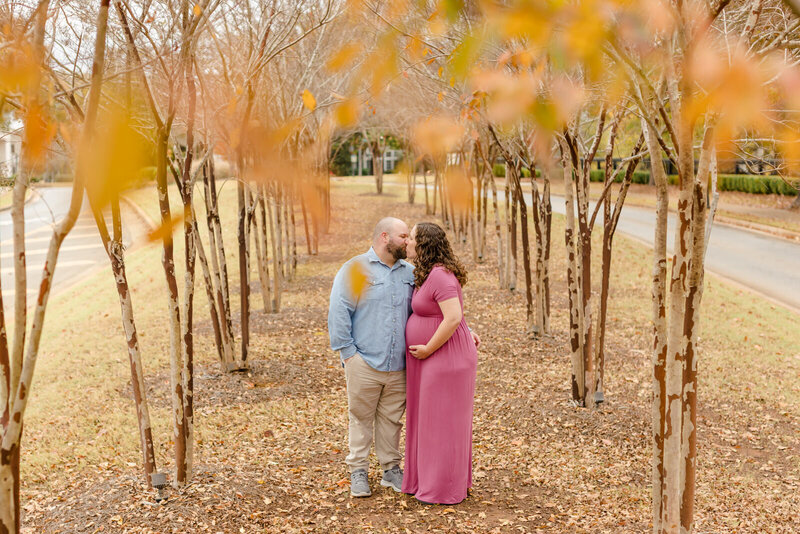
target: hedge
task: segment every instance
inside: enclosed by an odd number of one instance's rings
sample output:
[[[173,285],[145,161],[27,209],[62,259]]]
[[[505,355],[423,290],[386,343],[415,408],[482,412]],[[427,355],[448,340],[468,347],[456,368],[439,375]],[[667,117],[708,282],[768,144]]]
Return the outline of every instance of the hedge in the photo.
[[[501,164],[494,164],[493,169],[493,173],[495,177],[505,177],[505,165]],[[526,168],[522,168],[522,178],[530,178],[530,171]],[[541,174],[540,169],[536,169],[535,173],[538,178]]]
[[[751,175],[741,175],[719,174],[717,182],[718,191],[736,191],[755,194],[775,194],[793,196],[798,194],[798,190],[793,187],[780,178],[775,176]],[[650,171],[635,171],[631,183],[648,184],[650,179]],[[604,170],[592,169],[590,173],[590,180],[594,182],[602,182],[604,178]],[[676,185],[678,181],[677,175],[668,175],[670,185]],[[621,182],[624,174],[620,172],[615,178],[615,182]]]

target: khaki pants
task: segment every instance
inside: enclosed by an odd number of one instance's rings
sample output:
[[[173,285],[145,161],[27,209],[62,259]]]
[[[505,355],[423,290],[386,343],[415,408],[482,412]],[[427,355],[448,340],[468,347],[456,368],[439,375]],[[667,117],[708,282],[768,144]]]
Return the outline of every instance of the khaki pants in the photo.
[[[376,454],[383,470],[387,470],[401,462],[399,442],[402,425],[401,419],[405,409],[406,397],[406,370],[387,372],[377,371],[367,364],[358,353],[345,361],[345,374],[348,398],[349,418],[349,454],[345,460],[351,471],[369,468],[369,455],[374,433]]]

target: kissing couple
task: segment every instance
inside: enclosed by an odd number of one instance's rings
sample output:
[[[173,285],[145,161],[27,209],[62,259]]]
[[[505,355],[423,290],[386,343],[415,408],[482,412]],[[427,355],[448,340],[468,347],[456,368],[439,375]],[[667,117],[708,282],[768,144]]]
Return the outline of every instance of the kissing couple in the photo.
[[[331,347],[340,353],[346,381],[349,419],[349,452],[345,461],[351,472],[351,496],[366,497],[371,495],[368,473],[370,450],[374,439],[376,453],[383,472],[380,485],[411,495],[424,504],[456,504],[465,499],[472,484],[472,423],[479,337],[470,330],[464,318],[462,289],[467,280],[466,270],[454,253],[444,230],[435,223],[419,222],[409,231],[407,224],[399,219],[388,217],[378,221],[373,233],[371,249],[346,262],[334,279],[330,297],[328,324]],[[401,469],[400,438],[403,412],[406,416],[405,470]]]

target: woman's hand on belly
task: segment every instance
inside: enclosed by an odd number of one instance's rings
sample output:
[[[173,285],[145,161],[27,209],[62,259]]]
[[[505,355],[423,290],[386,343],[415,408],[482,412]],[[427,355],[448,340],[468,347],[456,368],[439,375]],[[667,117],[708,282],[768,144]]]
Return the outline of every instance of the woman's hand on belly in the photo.
[[[420,360],[423,360],[427,358],[434,352],[430,350],[427,345],[409,345],[409,351],[412,356]]]

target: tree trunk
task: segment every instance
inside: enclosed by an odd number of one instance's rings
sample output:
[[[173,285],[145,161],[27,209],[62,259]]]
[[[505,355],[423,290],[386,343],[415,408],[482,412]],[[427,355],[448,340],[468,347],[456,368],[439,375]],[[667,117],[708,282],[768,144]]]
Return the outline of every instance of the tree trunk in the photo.
[[[503,226],[501,223],[496,183],[491,174],[489,183],[492,193],[495,226],[495,230],[497,241],[498,281],[500,289],[506,287],[505,267],[504,262],[505,254],[503,240]]]
[[[693,195],[690,266],[688,276],[688,285],[683,322],[683,342],[685,346],[684,364],[682,371],[682,462],[681,479],[683,483],[681,490],[680,521],[682,531],[692,532],[695,494],[697,449],[696,444],[697,368],[697,342],[699,331],[700,308],[703,291],[706,222],[707,206],[704,197],[703,183],[707,183],[713,158],[716,119],[716,115],[707,115],[704,135],[697,172],[691,185]]]
[[[305,200],[305,193],[301,188],[300,195],[300,200],[303,219],[305,235],[307,244],[307,252],[309,256],[314,255],[314,253],[312,250],[312,243],[309,231],[308,217]],[[262,221],[266,221],[263,215],[264,206],[263,208],[263,192],[260,198],[260,206],[262,210]],[[264,250],[266,254],[266,245]],[[266,310],[266,304],[265,307]]]
[[[567,257],[567,280],[570,312],[569,327],[569,333],[572,367],[571,383],[572,399],[574,403],[580,406],[585,406],[585,384],[584,361],[582,355],[580,342],[582,333],[580,329],[579,318],[580,313],[579,294],[575,237],[574,203],[573,194],[573,172],[570,157],[570,150],[565,140],[560,139],[565,193],[565,241]]]
[[[470,234],[471,247],[473,258],[473,262],[477,263],[482,259],[480,255],[479,221],[476,216],[480,217],[480,205],[479,203],[476,210],[475,199],[480,199],[480,195],[475,195],[473,191],[471,179],[470,180],[470,201],[468,209],[468,223]]]
[[[289,275],[288,280],[294,280],[297,266],[297,249],[296,232],[295,209],[294,201],[295,201],[294,189],[290,188],[286,194],[286,201],[284,205],[285,222],[287,235],[287,259]]]
[[[215,346],[224,372],[227,368],[227,363],[225,359],[225,350],[223,346],[223,339],[221,329],[221,322],[215,295],[216,289],[214,285],[206,254],[200,236],[196,213],[194,219],[194,239],[203,274],[204,284],[209,304],[209,312],[214,334]]]
[[[446,230],[451,228],[452,213],[449,210],[449,202],[448,195],[449,185],[447,182],[447,164],[445,163],[442,168],[443,168],[439,181],[439,194],[442,217],[444,226]]]
[[[238,227],[237,236],[239,247],[240,302],[241,342],[241,353],[240,360],[242,364],[247,361],[249,342],[249,262],[247,242],[247,213],[245,199],[245,188],[242,163],[240,165],[240,176],[237,182],[237,194],[239,215],[238,216]]]
[[[534,321],[531,264],[528,221],[527,212],[527,208],[522,191],[520,177],[520,167],[516,165],[512,166],[513,172],[514,186],[516,199],[519,206],[524,271],[526,286],[526,323],[528,331],[533,331]]]
[[[549,177],[543,172],[544,185],[541,197],[534,177],[532,180],[532,209],[536,243],[536,281],[535,328],[534,333],[538,335],[546,335],[549,331],[549,305],[548,301],[549,291],[549,283],[550,215],[551,211],[549,191]]]
[[[16,534],[20,531],[21,516],[20,495],[20,449],[24,424],[23,419],[28,401],[43,328],[45,313],[61,244],[74,225],[80,212],[84,191],[84,152],[91,145],[100,97],[104,67],[106,30],[109,4],[107,0],[102,0],[97,18],[97,30],[88,103],[81,138],[80,151],[68,212],[54,229],[49,245],[42,272],[41,282],[33,316],[27,350],[20,330],[16,330],[14,342],[19,354],[13,353],[9,362],[7,347],[0,349],[5,398],[0,398],[0,416],[2,432],[0,436],[0,532]],[[32,49],[36,63],[40,65],[44,56],[44,38],[49,2],[45,0],[40,2],[36,10]],[[24,257],[24,229],[18,224],[23,217],[24,189],[26,185],[24,178],[18,192],[15,187],[13,218],[15,224],[14,253],[16,258]],[[38,80],[30,85],[28,105],[38,106]],[[19,175],[28,177],[27,146],[23,146],[23,167]],[[20,279],[15,278],[17,294],[27,292],[26,284],[20,285]],[[27,325],[23,322],[19,327],[24,331]]]
[[[583,360],[584,378],[584,407],[593,399],[593,385],[594,366],[592,346],[592,306],[591,283],[591,231],[588,220],[588,205],[589,169],[587,165],[582,174],[576,176],[579,236],[578,243],[580,249],[578,271],[578,278],[580,297],[579,323],[581,332],[581,341],[580,346]]]
[[[192,478],[194,437],[193,414],[193,375],[194,365],[193,322],[196,254],[193,201],[194,185],[191,170],[194,152],[194,127],[196,107],[196,94],[195,81],[192,69],[194,58],[193,53],[187,53],[184,72],[188,100],[187,119],[187,146],[182,177],[182,195],[184,223],[184,235],[185,271],[184,275],[183,326],[182,331],[184,350],[182,377],[183,381],[184,423],[186,439],[186,449],[185,466],[187,481]],[[187,34],[186,39],[190,38]]]
[[[99,207],[90,195],[90,204],[105,249],[109,258],[121,308],[121,316],[127,344],[131,375],[131,383],[136,411],[146,484],[151,485],[150,475],[156,470],[152,432],[144,380],[144,375],[136,325],[134,319],[132,300],[128,284],[124,259],[124,247],[122,242],[121,219],[118,197],[112,200],[113,240],[109,236],[104,217]]]
[[[381,146],[379,142],[373,142],[371,147],[372,151],[373,174],[375,181],[377,193],[379,195],[383,193],[383,163]]]
[[[175,272],[172,235],[170,231],[164,231],[162,241],[163,246],[162,261],[167,289],[169,323],[170,327],[170,386],[172,407],[173,440],[176,460],[174,483],[175,487],[182,487],[187,482],[186,463],[186,435],[184,421],[184,401],[182,371],[183,366],[180,310],[177,283]],[[162,227],[171,229],[171,217],[166,177],[167,171],[167,150],[169,134],[163,126],[157,130],[157,184]]]
[[[219,314],[218,318],[223,350],[223,357],[222,361],[223,371],[227,372],[228,368],[234,362],[234,343],[228,287],[227,265],[222,237],[221,226],[218,213],[215,175],[213,157],[207,159],[207,166],[204,170],[204,184],[205,192],[206,220],[208,229],[210,262],[213,285]]]
[[[517,258],[517,202],[514,201],[514,193],[510,190],[510,215],[508,227],[509,231],[508,251],[509,253],[508,261],[509,271],[509,290],[515,290],[517,282],[518,263]],[[507,188],[511,185],[507,183]],[[508,174],[506,179],[508,180]]]
[[[800,210],[800,191],[795,197],[795,198],[791,204],[789,209],[792,210]]]
[[[440,185],[440,181],[441,179],[438,164],[434,159],[433,165],[434,177],[432,207],[431,215],[436,215],[437,200],[438,192]]]
[[[423,166],[422,176],[423,178],[423,187],[425,198],[425,213],[430,215],[431,211],[429,200],[428,181],[427,176],[427,172]]]
[[[409,204],[413,205],[415,201],[416,187],[416,179],[417,169],[413,159],[413,154],[412,159],[411,168],[408,173],[408,200]]]
[[[272,307],[274,314],[280,311],[282,277],[281,258],[282,254],[279,248],[281,236],[279,221],[279,216],[277,215],[278,207],[275,200],[277,193],[277,184],[274,195],[269,199],[267,206],[270,225],[270,241],[272,246],[273,266],[273,303]]]
[[[664,481],[664,439],[666,416],[666,368],[667,350],[666,283],[667,257],[666,259],[668,200],[667,177],[661,157],[661,148],[655,133],[642,118],[641,124],[645,135],[650,157],[651,176],[656,188],[656,219],[652,279],[652,294],[653,348],[652,356],[653,374],[652,433],[653,450],[652,471],[652,516],[654,534],[661,534],[663,525],[662,500]]]
[[[257,211],[254,219],[255,225],[254,237],[258,268],[259,278],[264,308],[264,312],[272,312],[272,300],[270,288],[270,283],[268,263],[268,254],[266,232],[266,225],[267,223],[264,202],[264,190],[260,185],[257,203]]]
[[[638,157],[629,161],[612,213],[609,192],[604,196],[603,229],[603,252],[600,301],[595,347],[596,376],[595,387],[595,403],[604,402],[604,375],[605,353],[604,349],[611,263],[613,239],[626,196],[632,181],[633,173],[642,157]],[[613,146],[606,155],[606,187],[608,187],[613,163]],[[633,149],[633,157],[640,152],[644,139],[642,134]]]

